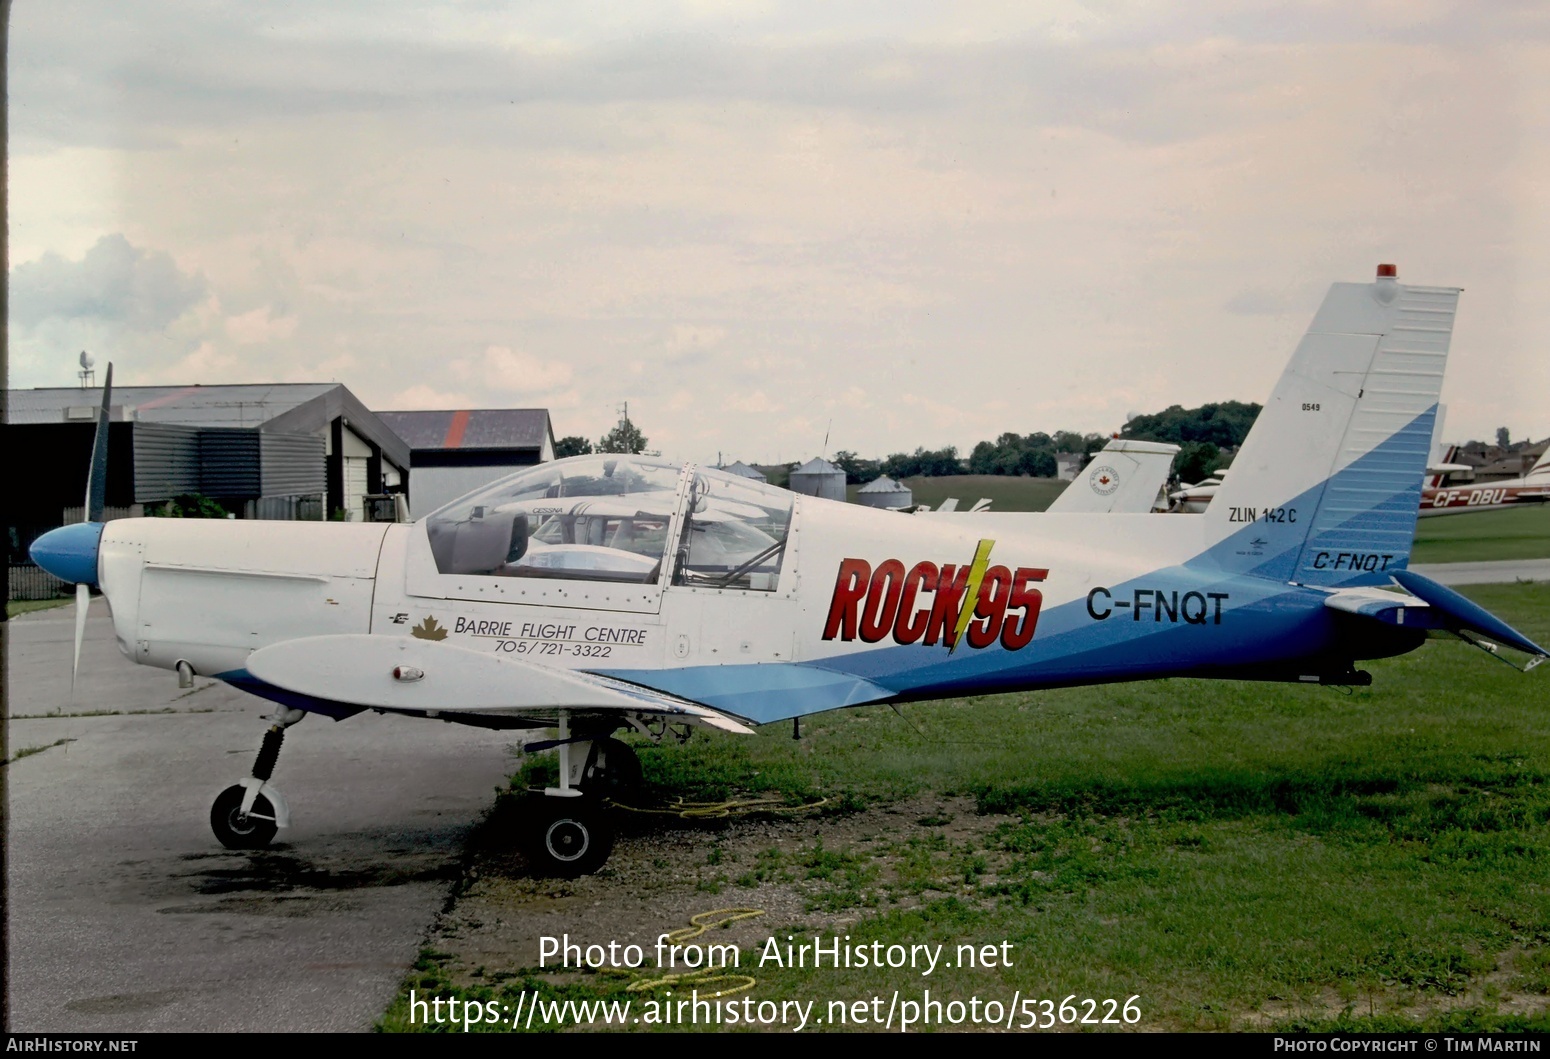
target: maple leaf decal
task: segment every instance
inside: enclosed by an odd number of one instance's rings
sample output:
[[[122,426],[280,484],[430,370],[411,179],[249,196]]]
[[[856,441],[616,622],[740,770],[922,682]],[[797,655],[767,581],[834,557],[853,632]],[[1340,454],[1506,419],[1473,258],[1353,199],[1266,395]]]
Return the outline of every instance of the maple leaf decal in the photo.
[[[426,616],[418,625],[411,627],[411,634],[416,638],[437,641],[444,640],[448,634],[446,627],[442,626],[431,616]]]

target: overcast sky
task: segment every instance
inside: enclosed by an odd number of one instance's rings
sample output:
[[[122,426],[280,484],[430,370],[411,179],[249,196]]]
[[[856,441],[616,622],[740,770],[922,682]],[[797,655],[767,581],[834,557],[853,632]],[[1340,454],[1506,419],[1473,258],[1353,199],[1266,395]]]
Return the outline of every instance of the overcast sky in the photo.
[[[652,445],[674,458],[768,461],[850,449],[871,456],[1041,430],[1113,431],[1129,413],[1227,399],[1263,401],[1330,281],[1369,280],[1378,261],[1396,261],[1403,282],[1464,286],[1446,389],[1449,438],[1550,435],[1550,16],[1545,4],[1340,0],[1328,3],[715,3],[124,3],[18,0],[9,36],[11,386],[71,385],[84,348],[126,385],[339,380],[375,409],[548,406],[557,435],[601,436],[624,401]]]

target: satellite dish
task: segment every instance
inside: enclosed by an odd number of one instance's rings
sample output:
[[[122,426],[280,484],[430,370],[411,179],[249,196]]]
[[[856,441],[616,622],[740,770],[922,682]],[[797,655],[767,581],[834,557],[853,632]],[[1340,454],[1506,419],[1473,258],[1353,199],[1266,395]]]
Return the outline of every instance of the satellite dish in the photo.
[[[79,360],[79,364],[83,370],[90,370],[94,365],[94,359],[87,352],[83,350],[80,355]]]

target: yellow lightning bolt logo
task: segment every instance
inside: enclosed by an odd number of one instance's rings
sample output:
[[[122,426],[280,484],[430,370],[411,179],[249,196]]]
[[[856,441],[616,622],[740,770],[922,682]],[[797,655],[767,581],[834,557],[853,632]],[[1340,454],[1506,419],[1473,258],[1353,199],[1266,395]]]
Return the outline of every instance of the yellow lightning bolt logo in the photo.
[[[989,556],[994,544],[993,540],[981,539],[978,543],[965,586],[964,599],[949,647],[949,653],[955,650],[974,614],[978,602],[984,576],[989,565]]]

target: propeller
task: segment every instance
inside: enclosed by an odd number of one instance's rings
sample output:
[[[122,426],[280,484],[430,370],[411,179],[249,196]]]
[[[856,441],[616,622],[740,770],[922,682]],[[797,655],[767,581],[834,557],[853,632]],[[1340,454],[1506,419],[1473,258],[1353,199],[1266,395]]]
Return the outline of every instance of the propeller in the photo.
[[[85,498],[83,523],[101,525],[105,503],[106,471],[112,376],[112,365],[110,361],[106,369],[102,400],[95,432]],[[74,648],[72,672],[72,698],[86,626],[90,601],[90,584],[79,581],[76,585],[76,606]]]

